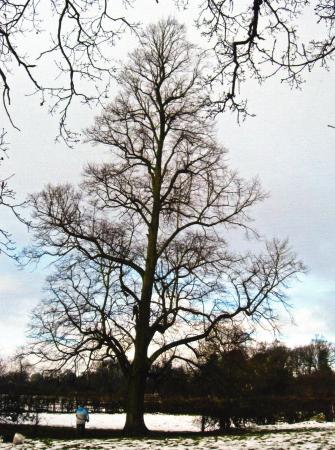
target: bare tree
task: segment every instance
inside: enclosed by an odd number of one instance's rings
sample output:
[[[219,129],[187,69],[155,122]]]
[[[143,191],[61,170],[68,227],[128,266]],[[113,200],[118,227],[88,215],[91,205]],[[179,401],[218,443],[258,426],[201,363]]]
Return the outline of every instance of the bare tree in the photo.
[[[198,341],[207,337],[219,323],[241,317],[272,322],[276,320],[274,305],[285,303],[284,286],[304,268],[284,242],[271,241],[260,255],[235,253],[228,245],[228,231],[234,228],[252,233],[248,210],[265,197],[257,180],[245,181],[226,166],[224,150],[216,141],[213,125],[206,112],[207,93],[202,84],[202,60],[193,46],[185,40],[184,27],[172,19],[151,26],[142,34],[139,48],[132,54],[120,78],[120,92],[87,133],[88,140],[104,144],[111,150],[112,162],[88,165],[82,185],[77,189],[69,185],[48,187],[31,198],[34,215],[32,226],[36,242],[29,255],[36,258],[46,254],[58,257],[58,269],[49,279],[45,299],[38,308],[33,321],[34,354],[61,365],[71,361],[76,363],[115,356],[128,380],[127,418],[125,428],[128,433],[145,431],[143,416],[146,379],[150,366],[164,355],[194,348]]]
[[[218,326],[212,329],[210,334],[203,340],[199,343],[199,347],[197,350],[197,359],[198,365],[209,358],[214,355],[219,356],[226,352],[230,352],[236,350],[246,349],[247,345],[252,343],[252,330],[244,330],[240,324],[236,323],[228,324],[222,321]]]

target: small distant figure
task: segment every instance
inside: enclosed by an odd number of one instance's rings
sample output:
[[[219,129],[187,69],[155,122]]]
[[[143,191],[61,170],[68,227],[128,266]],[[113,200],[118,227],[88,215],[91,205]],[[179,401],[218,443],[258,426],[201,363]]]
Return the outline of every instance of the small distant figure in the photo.
[[[77,432],[79,436],[84,436],[85,432],[85,428],[86,422],[89,422],[89,415],[88,410],[84,407],[79,405],[76,411],[76,422]]]

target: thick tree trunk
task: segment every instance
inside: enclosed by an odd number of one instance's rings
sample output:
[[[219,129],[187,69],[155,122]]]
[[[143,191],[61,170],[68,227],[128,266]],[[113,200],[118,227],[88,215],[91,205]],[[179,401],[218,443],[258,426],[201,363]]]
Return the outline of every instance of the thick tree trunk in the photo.
[[[144,434],[148,431],[144,421],[144,399],[146,379],[146,375],[142,374],[138,374],[135,370],[134,373],[131,377],[128,384],[127,400],[126,411],[126,421],[124,431],[127,434],[139,435]]]
[[[141,342],[141,333],[139,333],[133,363],[130,374],[128,385],[126,412],[126,421],[124,431],[127,434],[138,435],[145,434],[148,430],[144,422],[144,399],[148,370],[147,347],[143,341]]]

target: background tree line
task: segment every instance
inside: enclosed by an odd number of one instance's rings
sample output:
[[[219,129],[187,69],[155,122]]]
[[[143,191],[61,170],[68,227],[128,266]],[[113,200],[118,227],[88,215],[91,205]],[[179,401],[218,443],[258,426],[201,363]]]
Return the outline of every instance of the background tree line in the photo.
[[[186,362],[174,364],[170,361],[157,364],[153,366],[148,376],[145,401],[146,410],[150,412],[188,413],[205,416],[203,425],[215,424],[225,429],[230,427],[232,423],[240,427],[245,421],[254,421],[258,423],[272,423],[278,420],[296,421],[308,419],[320,413],[327,420],[334,420],[335,386],[334,362],[335,358],[335,345],[321,339],[315,339],[308,345],[289,348],[279,342],[253,344],[244,342],[218,349],[209,341],[199,347],[198,358],[194,359],[192,365]],[[94,411],[117,412],[124,409],[127,384],[118,364],[110,360],[97,363],[95,368],[79,375],[70,370],[56,373],[32,371],[30,366],[21,362],[18,367],[10,369],[2,362],[0,381],[2,416],[8,415],[8,402],[17,409],[24,411],[29,405],[31,412],[48,411],[70,412],[79,399],[87,402]]]

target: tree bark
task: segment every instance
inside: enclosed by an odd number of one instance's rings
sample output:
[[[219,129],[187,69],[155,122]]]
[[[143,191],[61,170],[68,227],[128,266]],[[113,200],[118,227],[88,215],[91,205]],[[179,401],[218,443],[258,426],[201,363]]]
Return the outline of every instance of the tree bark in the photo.
[[[129,435],[140,435],[145,434],[148,430],[144,421],[144,399],[147,375],[148,371],[147,353],[147,349],[142,345],[135,350],[135,355],[129,378],[128,386],[126,410],[126,421],[124,429],[124,432]]]

